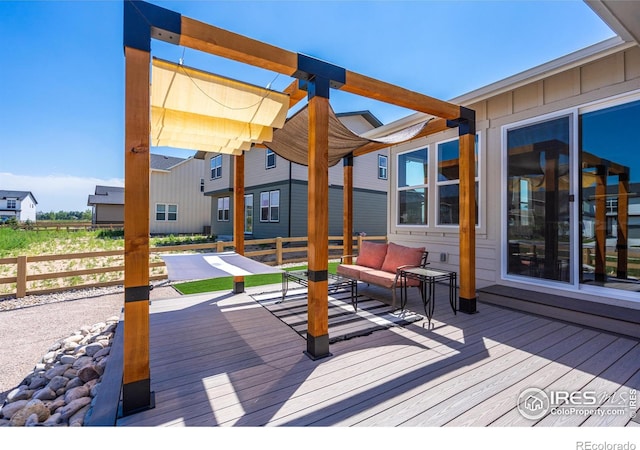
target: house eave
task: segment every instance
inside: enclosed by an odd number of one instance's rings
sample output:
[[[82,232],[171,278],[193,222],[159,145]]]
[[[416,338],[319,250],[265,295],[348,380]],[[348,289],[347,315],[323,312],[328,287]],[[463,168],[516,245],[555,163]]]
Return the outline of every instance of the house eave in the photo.
[[[449,100],[452,103],[468,106],[528,84],[538,81],[553,75],[588,63],[635,46],[635,42],[625,42],[619,35],[606,40],[527,70]],[[363,134],[364,137],[374,138],[378,136],[383,136],[419,123],[430,116],[419,112],[405,117]]]

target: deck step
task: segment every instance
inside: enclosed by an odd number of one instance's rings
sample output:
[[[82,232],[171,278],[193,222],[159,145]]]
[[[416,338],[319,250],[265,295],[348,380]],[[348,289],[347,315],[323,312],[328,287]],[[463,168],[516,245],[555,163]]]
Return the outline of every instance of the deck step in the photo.
[[[535,291],[499,285],[491,285],[478,290],[478,300],[481,302],[518,310],[619,334],[636,338],[640,338],[640,310],[614,305],[610,305],[564,296],[542,293]]]

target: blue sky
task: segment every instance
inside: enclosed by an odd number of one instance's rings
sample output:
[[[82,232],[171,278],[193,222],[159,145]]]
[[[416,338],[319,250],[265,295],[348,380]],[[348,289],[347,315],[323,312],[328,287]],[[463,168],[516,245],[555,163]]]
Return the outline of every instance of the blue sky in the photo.
[[[304,53],[363,74],[425,94],[447,100],[615,35],[583,1],[267,1],[202,1],[150,1],[194,19],[236,32],[295,52]],[[39,203],[38,211],[83,210],[96,184],[122,185],[124,173],[124,57],[122,43],[122,4],[121,0],[92,1],[5,1],[0,1],[0,27],[3,37],[3,56],[0,84],[0,189],[32,190]],[[182,57],[186,65],[263,86],[281,89],[290,83],[290,78],[153,40],[151,55],[177,62]],[[386,124],[413,112],[333,91],[331,103],[336,112],[369,110]],[[152,152],[186,157],[194,152],[152,148]]]

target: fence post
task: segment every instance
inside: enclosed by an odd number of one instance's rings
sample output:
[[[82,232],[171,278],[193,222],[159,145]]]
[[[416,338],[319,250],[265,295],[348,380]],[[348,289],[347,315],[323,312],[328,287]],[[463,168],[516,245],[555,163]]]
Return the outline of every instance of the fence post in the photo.
[[[216,252],[220,252],[219,253],[224,251],[224,245],[223,241],[217,241],[216,246]]]
[[[27,256],[17,256],[17,269],[16,292],[16,298],[22,298],[26,296],[27,270]]]
[[[359,253],[360,255],[363,240],[364,240],[362,235],[358,235],[357,240],[358,255]]]
[[[276,240],[276,264],[280,266],[283,262],[283,253],[282,249],[283,249],[282,243],[283,241],[282,237],[277,237]]]

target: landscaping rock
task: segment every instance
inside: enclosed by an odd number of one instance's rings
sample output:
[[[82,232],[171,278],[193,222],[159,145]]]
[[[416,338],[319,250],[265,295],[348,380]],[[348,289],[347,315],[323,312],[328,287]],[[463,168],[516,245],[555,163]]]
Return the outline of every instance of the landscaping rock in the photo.
[[[84,426],[85,419],[90,412],[108,361],[113,336],[117,326],[118,317],[113,317],[102,323],[84,327],[79,331],[55,344],[35,367],[33,372],[23,379],[21,384],[8,394],[5,403],[0,409],[0,427],[7,426],[29,427],[44,426]]]

